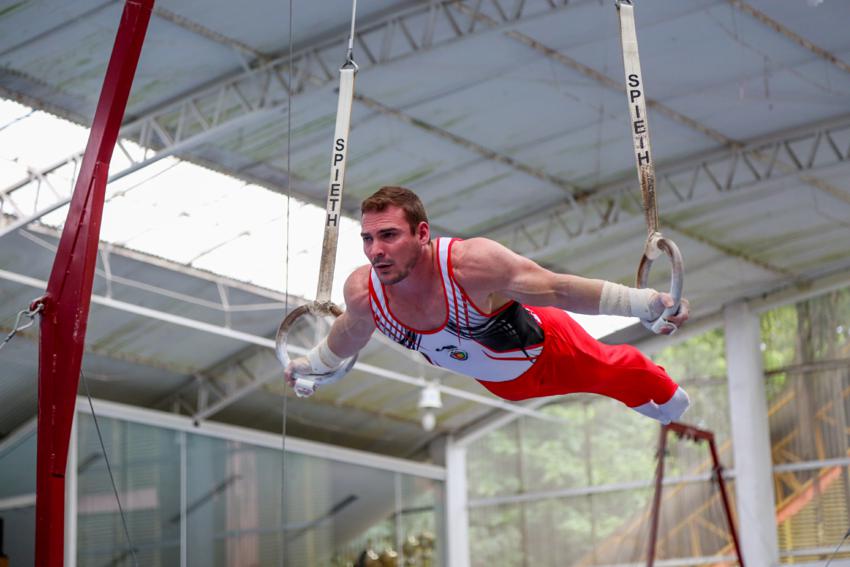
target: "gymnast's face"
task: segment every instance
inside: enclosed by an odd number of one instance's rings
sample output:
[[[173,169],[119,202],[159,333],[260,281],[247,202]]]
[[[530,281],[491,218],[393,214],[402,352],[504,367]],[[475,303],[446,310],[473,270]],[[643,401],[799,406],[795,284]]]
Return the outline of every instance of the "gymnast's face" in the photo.
[[[380,281],[385,285],[391,285],[402,281],[408,276],[422,256],[424,248],[430,241],[430,234],[427,222],[421,222],[413,233],[401,207],[389,206],[384,211],[363,213],[361,220],[361,235],[365,254],[372,265]]]

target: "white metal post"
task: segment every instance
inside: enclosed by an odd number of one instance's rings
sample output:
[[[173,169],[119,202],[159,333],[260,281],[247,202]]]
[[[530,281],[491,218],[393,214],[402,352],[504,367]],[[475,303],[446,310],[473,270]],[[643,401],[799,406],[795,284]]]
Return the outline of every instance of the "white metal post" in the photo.
[[[448,553],[448,565],[455,567],[470,567],[469,530],[467,479],[466,461],[467,451],[466,446],[457,443],[450,438],[446,444],[445,454],[446,474],[446,522],[447,530],[446,537]]]
[[[180,451],[180,485],[179,489],[180,493],[179,499],[180,515],[180,567],[187,567],[188,563],[188,519],[187,515],[188,497],[188,478],[187,434],[184,430],[178,433],[178,440]]]
[[[78,486],[78,477],[77,473],[78,461],[78,415],[75,410],[71,429],[66,466],[65,485],[65,528],[64,551],[64,567],[76,567],[77,552]]]
[[[779,565],[778,541],[775,520],[776,515],[768,415],[761,351],[760,320],[745,302],[740,302],[724,307],[726,353],[734,461],[738,524],[744,561],[748,565],[769,567]]]

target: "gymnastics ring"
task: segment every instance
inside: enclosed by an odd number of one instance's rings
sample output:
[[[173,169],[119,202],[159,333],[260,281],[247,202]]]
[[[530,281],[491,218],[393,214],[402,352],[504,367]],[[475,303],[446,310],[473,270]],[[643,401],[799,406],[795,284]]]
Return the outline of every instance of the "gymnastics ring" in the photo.
[[[338,317],[344,312],[332,302],[320,303],[314,302],[297,307],[286,316],[280,325],[275,337],[275,351],[278,359],[284,367],[288,367],[290,361],[287,351],[289,331],[297,319],[309,313],[315,316],[329,316]],[[357,353],[336,370],[329,373],[313,373],[296,377],[294,391],[298,397],[310,397],[318,387],[335,383],[351,370],[357,359]]]
[[[636,279],[638,288],[646,288],[651,267],[654,261],[664,253],[669,257],[672,266],[670,288],[669,292],[674,301],[674,305],[665,309],[660,317],[652,322],[651,329],[657,333],[666,325],[673,325],[666,320],[677,313],[680,307],[684,280],[684,263],[678,247],[673,241],[665,237],[659,232],[653,232],[648,238],[639,265]]]

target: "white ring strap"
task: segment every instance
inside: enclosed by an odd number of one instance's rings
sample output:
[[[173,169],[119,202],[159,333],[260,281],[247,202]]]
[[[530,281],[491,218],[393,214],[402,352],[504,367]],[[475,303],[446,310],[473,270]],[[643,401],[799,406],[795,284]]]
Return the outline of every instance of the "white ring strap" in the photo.
[[[316,298],[316,303],[325,303],[330,301],[332,288],[341,215],[341,206],[347,160],[355,77],[357,66],[352,61],[348,62],[340,70],[340,83],[335,132],[333,142],[330,179],[326,204],[326,213],[324,235]]]
[[[633,7],[630,2],[622,1],[617,4],[618,9],[626,84],[626,91],[631,121],[630,126],[634,147],[636,164],[641,187],[648,233],[651,234],[658,231],[658,218],[656,202],[653,158],[650,146],[650,139],[643,81],[641,72]]]

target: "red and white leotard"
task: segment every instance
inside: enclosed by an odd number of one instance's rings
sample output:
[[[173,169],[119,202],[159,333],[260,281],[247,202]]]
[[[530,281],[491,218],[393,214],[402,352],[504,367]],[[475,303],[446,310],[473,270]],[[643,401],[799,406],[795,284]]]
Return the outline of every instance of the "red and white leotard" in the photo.
[[[417,330],[405,325],[393,315],[383,287],[373,270],[370,275],[371,310],[378,330],[404,347],[421,352],[430,363],[473,377],[493,394],[508,400],[516,400],[581,392],[604,395],[618,400],[640,412],[665,422],[676,419],[687,406],[687,396],[683,394],[683,403],[672,399],[678,387],[664,370],[630,345],[607,345],[595,340],[561,308],[524,306],[513,300],[490,314],[477,307],[454,278],[451,259],[452,239],[440,238],[435,241],[439,269],[445,293],[447,315],[442,325],[434,330]],[[678,406],[670,415],[660,413],[658,405],[669,402]]]
[[[498,382],[513,380],[528,370],[535,362],[543,350],[544,335],[540,321],[534,313],[515,301],[511,301],[494,312],[487,312],[478,308],[454,278],[451,259],[451,248],[456,239],[438,238],[435,242],[435,250],[444,291],[447,315],[441,326],[432,330],[418,330],[407,326],[393,315],[384,288],[373,269],[370,274],[370,293],[372,313],[377,327],[381,332],[402,346],[422,353],[430,363],[483,381]]]

